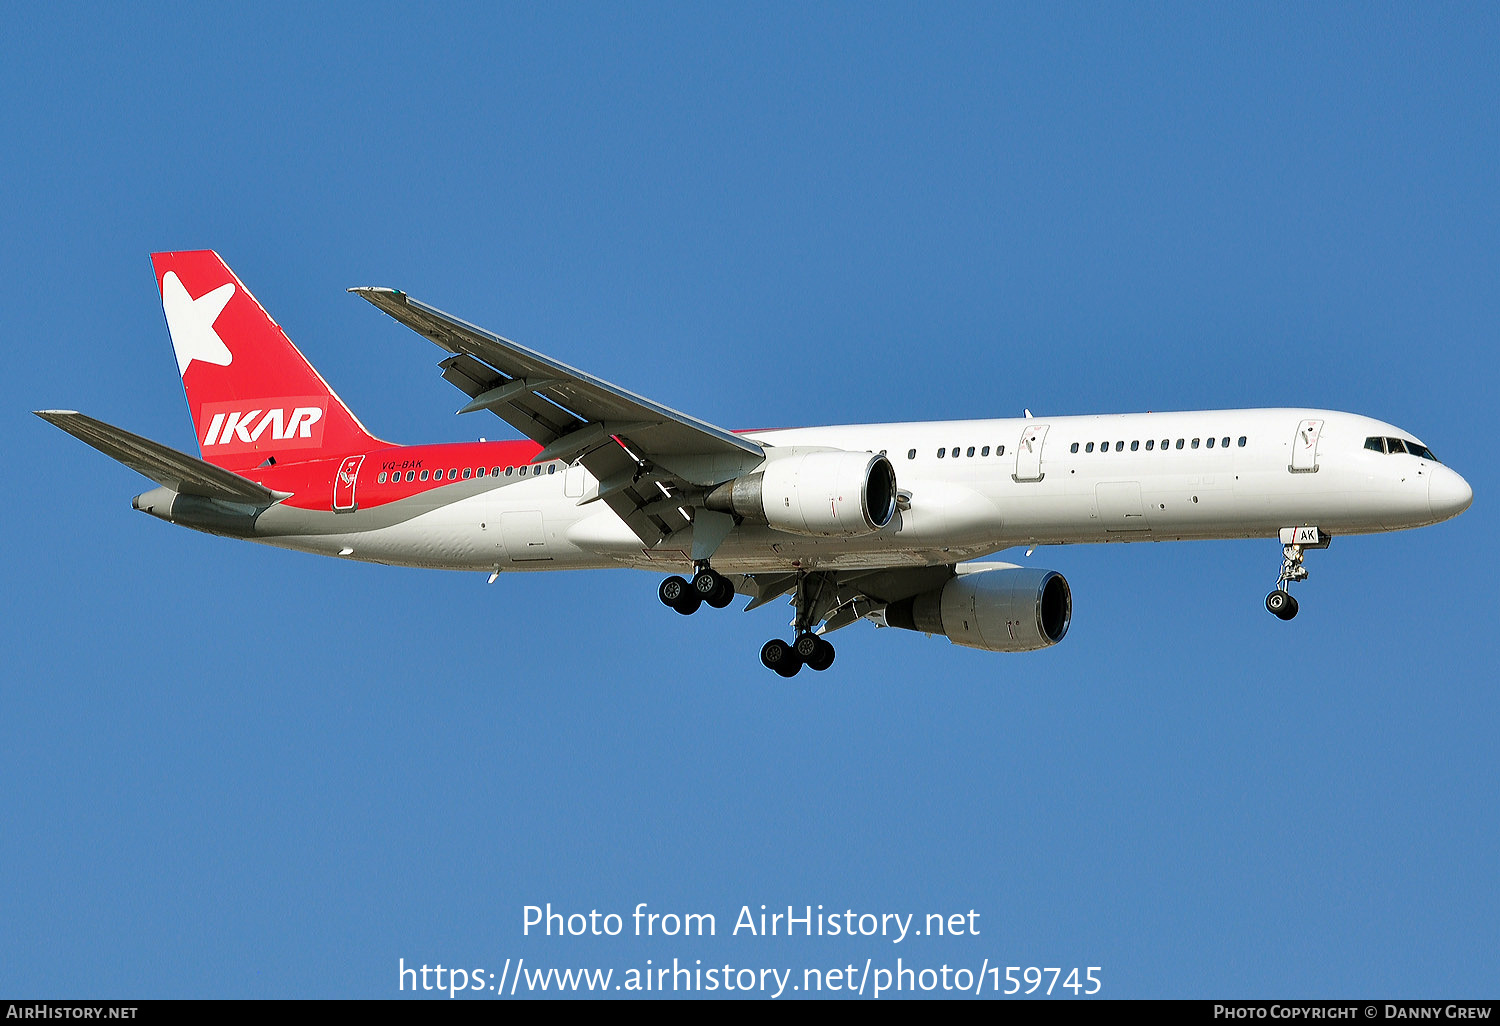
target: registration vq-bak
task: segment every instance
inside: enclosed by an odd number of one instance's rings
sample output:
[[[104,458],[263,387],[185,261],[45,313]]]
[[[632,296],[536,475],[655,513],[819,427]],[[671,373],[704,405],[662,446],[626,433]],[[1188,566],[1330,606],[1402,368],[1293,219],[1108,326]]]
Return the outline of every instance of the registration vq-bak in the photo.
[[[983,559],[1011,547],[1071,543],[1256,538],[1279,541],[1282,567],[1265,606],[1284,620],[1298,612],[1288,585],[1306,578],[1305,556],[1340,535],[1394,531],[1441,522],[1469,507],[1471,488],[1411,432],[1366,416],[1322,410],[1261,409],[859,425],[736,432],[685,415],[449,315],[392,288],[350,290],[445,350],[441,375],[467,397],[459,413],[500,417],[525,439],[407,446],[379,440],[351,412],[215,252],[155,253],[157,282],[201,452],[197,458],[73,411],[49,410],[37,414],[157,483],[133,502],[151,516],[207,532],[346,559],[485,573],[624,567],[660,574],[659,598],[680,614],[727,606],[739,592],[750,610],[787,595],[793,608],[792,638],[767,641],[760,659],[782,676],[828,668],[835,656],[827,635],[861,620],[949,637],[956,644],[997,652],[1025,652],[1059,643],[1069,630],[1073,594],[1060,573]]]

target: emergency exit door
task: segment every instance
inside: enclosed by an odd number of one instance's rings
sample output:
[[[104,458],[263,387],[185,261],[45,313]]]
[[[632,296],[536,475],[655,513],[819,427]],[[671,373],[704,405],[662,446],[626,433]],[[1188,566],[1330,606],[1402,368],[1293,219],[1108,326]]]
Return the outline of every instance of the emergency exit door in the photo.
[[[358,455],[345,458],[339,468],[334,480],[333,499],[333,508],[335,512],[351,511],[357,506],[355,493],[358,473],[365,455]]]
[[[1042,448],[1048,429],[1048,425],[1027,424],[1017,447],[1016,460],[1016,467],[1013,477],[1016,482],[1041,481],[1044,475],[1041,469]]]

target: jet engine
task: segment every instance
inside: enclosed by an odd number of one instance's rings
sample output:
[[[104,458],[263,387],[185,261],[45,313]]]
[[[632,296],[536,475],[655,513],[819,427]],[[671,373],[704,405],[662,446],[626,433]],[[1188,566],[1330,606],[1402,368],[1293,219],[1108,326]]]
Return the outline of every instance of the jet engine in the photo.
[[[1006,566],[960,574],[940,588],[887,605],[883,617],[888,626],[947,636],[954,644],[995,652],[1016,652],[1036,650],[1056,644],[1066,635],[1071,619],[1071,591],[1063,575],[1049,570]]]
[[[705,498],[706,509],[730,514],[792,534],[829,537],[849,537],[872,533],[885,527],[895,514],[897,498],[896,476],[891,463],[884,455],[834,450],[774,453],[761,470],[722,484]]]

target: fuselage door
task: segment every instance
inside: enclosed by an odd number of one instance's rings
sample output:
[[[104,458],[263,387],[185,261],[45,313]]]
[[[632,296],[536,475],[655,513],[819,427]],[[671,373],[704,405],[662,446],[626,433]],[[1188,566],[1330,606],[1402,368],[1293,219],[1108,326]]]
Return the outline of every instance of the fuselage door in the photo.
[[[1012,478],[1018,482],[1040,481],[1045,476],[1041,470],[1041,459],[1043,445],[1049,426],[1028,423],[1025,427],[1017,448],[1016,470]]]
[[[355,492],[358,473],[365,455],[348,456],[342,462],[335,476],[332,503],[334,512],[353,511],[356,507],[356,499]]]
[[[506,511],[500,515],[500,528],[506,552],[512,561],[542,560],[551,558],[543,523],[543,514],[539,511]]]
[[[1293,442],[1290,468],[1291,472],[1314,472],[1318,470],[1317,457],[1317,449],[1324,421],[1317,419],[1307,419],[1299,422]]]

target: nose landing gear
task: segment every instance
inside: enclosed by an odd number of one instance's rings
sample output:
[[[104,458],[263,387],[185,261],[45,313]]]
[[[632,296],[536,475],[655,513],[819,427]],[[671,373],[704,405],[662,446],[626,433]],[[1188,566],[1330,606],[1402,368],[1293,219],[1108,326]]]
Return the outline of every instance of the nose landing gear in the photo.
[[[1305,581],[1308,576],[1308,569],[1303,565],[1307,549],[1327,549],[1331,538],[1316,527],[1305,526],[1292,528],[1283,528],[1280,532],[1284,556],[1281,572],[1275,589],[1267,596],[1265,603],[1267,610],[1282,620],[1289,620],[1296,616],[1299,605],[1289,592],[1289,583]]]

